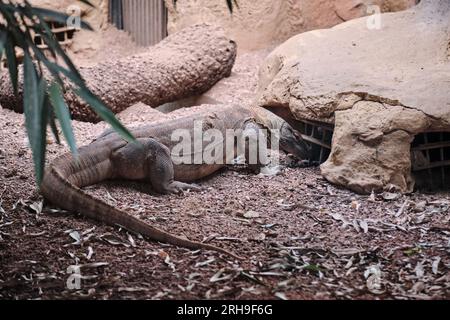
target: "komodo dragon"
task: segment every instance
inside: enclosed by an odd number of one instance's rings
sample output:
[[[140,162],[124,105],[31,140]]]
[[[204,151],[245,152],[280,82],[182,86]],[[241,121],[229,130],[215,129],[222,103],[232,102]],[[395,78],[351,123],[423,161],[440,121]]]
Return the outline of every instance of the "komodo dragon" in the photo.
[[[177,129],[187,129],[192,132],[195,120],[202,120],[203,128],[214,128],[224,133],[226,129],[256,130],[254,128],[280,129],[280,148],[302,159],[308,158],[310,148],[292,128],[284,120],[262,108],[246,108],[234,106],[228,106],[218,110],[216,105],[194,115],[155,123],[130,130],[139,143],[129,143],[112,131],[108,131],[88,145],[80,148],[77,159],[68,153],[58,157],[46,169],[40,189],[43,196],[52,203],[66,210],[79,212],[83,215],[109,225],[118,225],[130,231],[154,240],[195,250],[200,249],[212,250],[240,258],[234,254],[215,246],[186,239],[169,234],[131,215],[85,193],[80,188],[111,179],[141,180],[150,182],[154,190],[160,193],[176,193],[186,189],[198,189],[186,183],[208,176],[226,164],[173,164],[170,151],[176,142],[171,141],[172,132]]]

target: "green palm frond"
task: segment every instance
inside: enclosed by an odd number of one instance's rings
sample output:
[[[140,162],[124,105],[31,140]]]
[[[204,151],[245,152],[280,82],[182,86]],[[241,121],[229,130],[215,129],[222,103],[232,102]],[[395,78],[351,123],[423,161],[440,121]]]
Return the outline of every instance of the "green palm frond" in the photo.
[[[19,69],[20,65],[16,56],[16,49],[20,49],[24,54],[23,73],[23,107],[28,138],[33,154],[33,158],[37,183],[40,185],[44,172],[46,145],[46,128],[50,127],[58,143],[60,142],[56,121],[60,124],[63,134],[71,150],[75,155],[77,149],[71,123],[69,109],[64,100],[64,80],[67,80],[75,93],[92,107],[99,116],[108,123],[126,139],[130,141],[134,140],[133,136],[117,119],[98,97],[90,91],[76,67],[60,45],[50,29],[48,22],[66,23],[70,17],[66,14],[51,10],[33,7],[27,0],[19,3],[8,1],[0,0],[0,21],[4,21],[0,26],[0,58],[6,57],[7,66],[14,91],[18,95]],[[47,47],[47,54],[35,44],[33,34],[38,34]],[[80,27],[85,29],[92,30],[89,24],[81,21]],[[93,7],[89,1],[85,0],[79,1]],[[44,77],[43,68],[49,70]],[[63,64],[56,62],[63,60]]]
[[[25,116],[26,129],[33,154],[33,158],[37,183],[40,185],[44,172],[46,145],[46,130],[49,125],[57,142],[60,143],[57,126],[57,121],[72,152],[76,154],[76,143],[71,124],[69,109],[64,99],[65,80],[69,82],[72,90],[92,108],[101,118],[107,122],[125,139],[129,141],[134,141],[132,134],[120,123],[112,112],[104,104],[86,85],[84,80],[76,67],[60,45],[50,29],[48,22],[56,22],[66,24],[70,16],[56,11],[35,7],[26,0],[19,2],[0,0],[0,22],[0,39],[0,58],[5,57],[13,89],[16,95],[18,94],[19,69],[20,65],[16,55],[16,49],[22,50],[24,57],[23,109]],[[33,38],[34,34],[38,34],[45,44],[49,55],[36,45]],[[235,5],[239,9],[237,0],[225,0],[231,14]],[[88,30],[92,30],[90,25],[81,20],[80,27]],[[93,7],[89,0],[78,0],[89,6]],[[43,71],[44,67],[48,71],[45,77]],[[63,61],[62,65],[56,61]],[[172,1],[176,6],[176,0]]]

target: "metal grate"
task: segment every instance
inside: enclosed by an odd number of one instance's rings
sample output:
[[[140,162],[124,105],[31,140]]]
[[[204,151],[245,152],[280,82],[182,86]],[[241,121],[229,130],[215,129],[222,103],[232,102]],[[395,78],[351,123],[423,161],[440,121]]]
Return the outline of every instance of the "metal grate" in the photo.
[[[416,136],[412,144],[411,151],[412,171],[416,181],[416,185],[417,189],[431,191],[449,189],[450,183],[450,132],[427,132]]]
[[[331,146],[334,127],[329,124],[319,122],[304,120],[300,120],[302,121],[297,121],[295,126],[297,130],[299,130],[302,135],[303,139],[309,142],[312,146],[312,156],[310,160],[314,163],[321,164],[327,160],[330,154],[331,150]]]
[[[423,191],[429,191],[450,190],[450,132],[428,132],[419,134],[416,136],[411,146],[411,151],[412,173],[416,181],[416,189]],[[332,138],[334,129],[333,125],[320,122],[305,120],[292,120],[293,116],[290,112],[286,112],[286,108],[268,108],[268,110],[276,114],[284,119],[289,119],[288,122],[302,134],[303,138],[312,145],[312,157],[311,161],[320,164],[327,160],[331,151]]]
[[[67,46],[71,44],[76,30],[74,27],[70,27],[64,24],[62,24],[58,22],[52,22],[54,21],[50,22],[47,22],[52,32],[61,46]],[[36,34],[34,38],[35,43],[39,48],[43,49],[47,49],[48,47],[44,42],[40,35]]]
[[[130,33],[136,43],[142,46],[148,46],[156,44],[162,40],[167,36],[167,10],[165,6],[164,0],[110,0],[109,5],[110,6],[109,11],[110,22],[116,25],[117,28],[122,29]]]
[[[52,21],[46,21],[49,27],[59,43],[63,48],[70,45],[76,31],[75,27],[70,27],[61,23]],[[45,43],[42,38],[39,34],[32,34],[33,40],[37,47],[45,51],[48,47]],[[16,58],[18,63],[21,64],[23,61],[24,56],[23,51],[16,48]],[[3,68],[8,68],[5,54],[2,58],[0,65],[0,69]]]
[[[123,11],[122,0],[109,0],[109,21],[119,29],[122,30],[123,28]]]

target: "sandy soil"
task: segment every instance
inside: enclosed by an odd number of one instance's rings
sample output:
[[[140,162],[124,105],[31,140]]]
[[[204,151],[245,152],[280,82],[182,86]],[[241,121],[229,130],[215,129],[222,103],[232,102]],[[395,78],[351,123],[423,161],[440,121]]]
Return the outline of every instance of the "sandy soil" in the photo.
[[[245,167],[230,167],[198,183],[206,188],[203,192],[163,196],[155,194],[146,184],[116,181],[87,188],[87,192],[173,233],[227,248],[246,258],[242,261],[230,261],[228,257],[209,252],[196,252],[142,239],[116,227],[105,226],[42,203],[34,185],[32,161],[25,136],[22,116],[0,107],[0,254],[0,299],[96,298],[207,299],[423,299],[450,298],[450,193],[428,195],[416,193],[408,196],[393,194],[362,196],[335,187],[324,181],[317,168],[285,168],[282,174],[274,177],[262,177],[249,173]],[[238,57],[232,78],[223,80],[211,95],[225,102],[241,101],[248,104],[256,85],[256,61],[263,58],[263,52]],[[107,127],[102,123],[96,124],[73,122],[79,145],[87,143]],[[128,124],[159,118],[160,114],[140,105],[120,116]],[[81,290],[70,290],[66,285],[69,276],[67,267],[81,265]],[[68,149],[54,143],[49,137],[49,160]]]
[[[90,66],[111,59],[119,59],[130,55],[137,54],[145,50],[145,47],[140,47],[133,41],[131,36],[126,32],[122,30],[119,30],[113,26],[109,25],[104,29],[102,29],[95,32],[81,30],[75,33],[72,45],[69,49],[68,52],[74,63],[80,66]]]

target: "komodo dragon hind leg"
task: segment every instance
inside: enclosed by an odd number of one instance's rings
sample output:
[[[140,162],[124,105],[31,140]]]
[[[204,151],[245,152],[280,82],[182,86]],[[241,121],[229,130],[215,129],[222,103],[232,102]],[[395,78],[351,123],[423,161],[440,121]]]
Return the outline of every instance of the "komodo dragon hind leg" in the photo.
[[[165,194],[169,193],[173,193],[177,194],[181,193],[185,190],[201,191],[200,187],[193,184],[184,183],[178,181],[174,181],[174,170],[170,150],[164,145],[153,139],[147,139],[151,141],[147,142],[150,146],[146,161],[148,177],[155,191]]]
[[[136,140],[140,143],[139,144],[129,143],[114,152],[111,159],[112,164],[115,177],[131,180],[140,180],[149,181],[156,192],[165,194],[170,193],[179,193],[185,190],[190,189],[196,191],[202,190],[201,188],[190,184],[174,181],[174,172],[173,163],[171,158],[169,149],[164,145],[152,138],[140,138]]]

